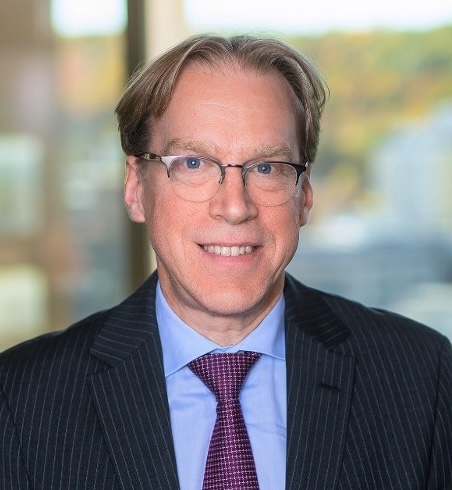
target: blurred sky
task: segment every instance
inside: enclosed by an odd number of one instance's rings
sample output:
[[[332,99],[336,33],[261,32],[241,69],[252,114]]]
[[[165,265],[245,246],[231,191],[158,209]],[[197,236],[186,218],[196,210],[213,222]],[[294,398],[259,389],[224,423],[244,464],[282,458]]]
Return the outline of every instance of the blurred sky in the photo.
[[[124,0],[51,0],[51,17],[54,28],[60,35],[71,36],[89,35],[94,34],[99,35],[113,33],[120,31],[125,27],[126,21],[126,4]]]
[[[332,30],[366,30],[378,27],[402,29],[423,29],[452,22],[452,0],[432,0],[417,2],[410,0],[274,0],[185,0],[187,17],[191,25],[198,29],[231,28],[276,30],[284,32],[309,33],[320,33]]]
[[[401,29],[426,29],[440,25],[452,24],[452,0],[431,0],[420,2],[408,0],[288,0],[184,0],[186,16],[190,27],[194,30],[201,31],[219,29],[237,29],[251,31],[274,31],[284,33],[317,34],[332,30],[366,30],[379,27]],[[52,0],[52,17],[54,26],[59,34],[71,36],[76,35],[103,34],[122,30],[125,24],[126,10],[124,0]]]

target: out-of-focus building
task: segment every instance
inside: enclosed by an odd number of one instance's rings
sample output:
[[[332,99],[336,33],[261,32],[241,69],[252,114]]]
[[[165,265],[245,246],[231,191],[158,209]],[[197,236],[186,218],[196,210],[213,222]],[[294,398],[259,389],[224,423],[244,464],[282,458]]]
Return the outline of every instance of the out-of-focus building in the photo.
[[[364,210],[358,214],[334,216],[319,225],[302,230],[300,247],[288,270],[309,285],[343,295],[372,306],[391,309],[425,323],[445,333],[452,339],[452,102],[440,106],[425,120],[403,126],[383,140],[371,156],[369,187],[380,197],[379,206],[371,211]]]
[[[452,235],[452,101],[439,105],[427,118],[403,125],[378,146],[371,160],[371,179],[370,186],[374,188],[380,197],[380,214],[388,226],[425,233],[442,233],[446,235]]]

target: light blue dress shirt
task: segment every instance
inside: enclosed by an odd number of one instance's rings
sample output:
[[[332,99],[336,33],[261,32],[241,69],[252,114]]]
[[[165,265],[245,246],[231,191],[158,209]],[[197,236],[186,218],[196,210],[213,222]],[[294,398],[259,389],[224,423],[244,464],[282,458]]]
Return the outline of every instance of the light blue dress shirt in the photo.
[[[242,388],[240,399],[243,413],[250,439],[256,466],[260,490],[285,489],[286,455],[286,380],[284,318],[284,300],[283,296],[258,327],[237,345],[229,347],[221,347],[201,335],[186,324],[171,310],[158,284],[156,298],[156,310],[163,351],[164,369],[168,394],[171,423],[181,490],[202,490],[204,470],[210,440],[216,417],[216,398],[199,378],[186,366],[189,362],[202,355],[212,352],[237,352],[242,350],[260,352],[261,356],[250,372]]]

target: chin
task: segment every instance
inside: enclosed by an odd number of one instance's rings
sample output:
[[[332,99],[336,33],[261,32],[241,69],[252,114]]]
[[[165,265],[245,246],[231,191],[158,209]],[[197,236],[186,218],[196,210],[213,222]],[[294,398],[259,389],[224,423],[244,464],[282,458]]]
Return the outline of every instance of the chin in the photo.
[[[219,291],[210,291],[208,295],[200,298],[200,303],[212,314],[216,316],[231,316],[242,315],[255,309],[265,309],[266,307],[264,298],[262,294],[262,289],[259,289],[259,294],[250,294],[250,287],[248,286],[242,290],[232,287],[232,290],[228,291],[223,290]]]

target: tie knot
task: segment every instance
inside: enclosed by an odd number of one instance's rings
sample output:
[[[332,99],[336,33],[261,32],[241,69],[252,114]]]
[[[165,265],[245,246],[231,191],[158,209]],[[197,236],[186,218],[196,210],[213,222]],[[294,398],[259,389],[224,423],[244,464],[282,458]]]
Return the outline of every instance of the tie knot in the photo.
[[[214,394],[219,402],[238,398],[243,383],[248,373],[251,368],[259,358],[261,354],[254,352],[245,352],[241,353],[207,354],[196,359],[187,365],[204,383]]]

